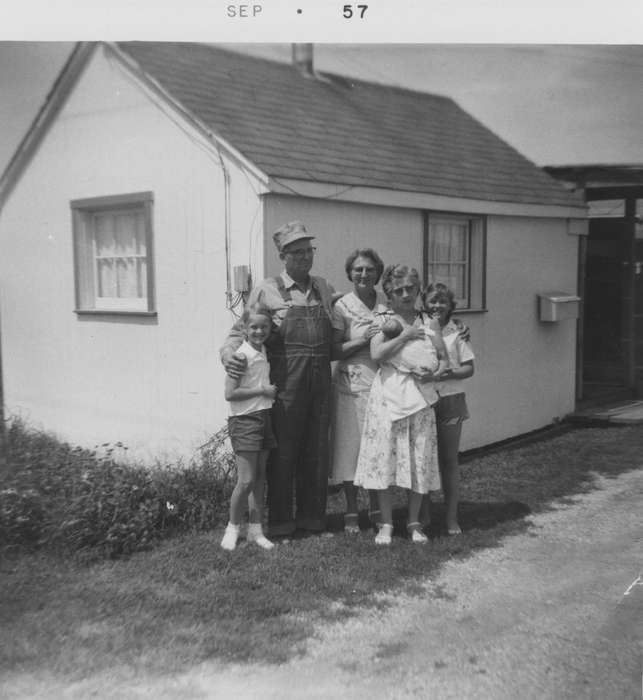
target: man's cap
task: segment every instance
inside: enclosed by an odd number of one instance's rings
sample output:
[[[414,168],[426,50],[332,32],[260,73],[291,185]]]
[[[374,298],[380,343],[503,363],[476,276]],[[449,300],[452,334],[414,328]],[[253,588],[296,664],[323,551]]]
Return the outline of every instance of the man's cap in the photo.
[[[300,221],[292,221],[282,226],[273,233],[273,240],[279,252],[283,250],[284,247],[300,239],[312,239],[316,237],[308,233],[304,224]]]

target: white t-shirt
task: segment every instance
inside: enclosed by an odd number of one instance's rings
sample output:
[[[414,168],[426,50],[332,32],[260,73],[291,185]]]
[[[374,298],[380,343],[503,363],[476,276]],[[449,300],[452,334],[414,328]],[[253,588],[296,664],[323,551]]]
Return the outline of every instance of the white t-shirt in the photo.
[[[451,368],[459,368],[464,362],[473,361],[475,358],[471,345],[460,337],[458,329],[450,320],[442,330],[443,339],[445,344]],[[453,378],[441,381],[434,384],[434,388],[440,396],[452,395],[465,392],[465,380]],[[427,331],[430,335],[433,331]]]
[[[252,347],[246,340],[235,353],[244,355],[247,359],[247,367],[238,386],[242,388],[256,388],[270,384],[270,368],[264,347],[259,351]],[[229,415],[243,415],[272,407],[273,399],[260,395],[246,399],[229,401]]]

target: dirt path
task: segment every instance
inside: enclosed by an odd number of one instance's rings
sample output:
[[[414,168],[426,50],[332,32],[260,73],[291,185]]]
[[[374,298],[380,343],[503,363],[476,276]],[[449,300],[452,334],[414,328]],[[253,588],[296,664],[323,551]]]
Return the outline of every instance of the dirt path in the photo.
[[[369,610],[346,622],[319,627],[305,657],[281,666],[229,666],[206,664],[173,678],[131,677],[118,668],[110,676],[92,677],[71,687],[62,685],[54,678],[7,678],[2,697],[21,698],[225,698],[290,700],[343,697],[359,700],[410,698],[568,699],[588,698],[641,699],[643,620],[643,584],[635,583],[643,567],[643,469],[612,479],[601,479],[597,490],[533,518],[529,531],[509,538],[500,546],[445,566],[436,579],[426,583],[424,596],[388,597],[394,603],[383,612]]]

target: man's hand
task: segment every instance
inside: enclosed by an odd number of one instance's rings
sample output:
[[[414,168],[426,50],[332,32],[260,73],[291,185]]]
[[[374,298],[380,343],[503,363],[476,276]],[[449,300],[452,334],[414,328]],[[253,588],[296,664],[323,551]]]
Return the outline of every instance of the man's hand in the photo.
[[[268,385],[264,385],[263,390],[264,396],[271,399],[275,399],[277,394],[277,387],[274,385],[270,384]]]
[[[223,358],[223,363],[226,373],[233,379],[239,379],[245,373],[247,366],[247,358],[241,354],[232,353]]]

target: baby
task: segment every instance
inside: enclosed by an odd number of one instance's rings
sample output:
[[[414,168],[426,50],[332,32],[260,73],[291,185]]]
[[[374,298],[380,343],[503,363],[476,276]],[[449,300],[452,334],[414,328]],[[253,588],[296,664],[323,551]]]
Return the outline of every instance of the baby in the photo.
[[[438,320],[420,317],[425,331],[425,337],[407,341],[387,362],[402,373],[412,375],[418,380],[416,384],[427,404],[432,405],[437,402],[438,397],[431,378],[442,374],[449,366],[448,356]],[[402,324],[395,319],[390,319],[383,324],[382,331],[387,339],[394,338],[402,332]]]

